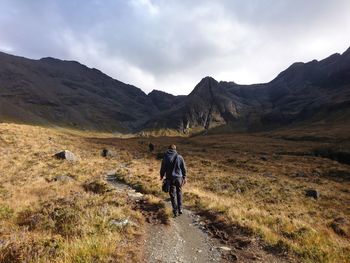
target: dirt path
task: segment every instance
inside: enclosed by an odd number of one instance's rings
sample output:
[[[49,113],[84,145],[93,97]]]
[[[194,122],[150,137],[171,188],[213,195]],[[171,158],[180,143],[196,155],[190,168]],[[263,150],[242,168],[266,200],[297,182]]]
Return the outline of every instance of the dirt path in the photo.
[[[199,223],[198,218],[190,211],[185,209],[183,214],[170,220],[170,225],[147,223],[147,228],[146,237],[144,242],[145,248],[144,262],[154,263],[158,262],[175,263],[198,263],[221,262],[220,244],[214,239],[209,237],[208,234],[203,231],[203,227]],[[107,173],[107,181],[113,185],[116,189],[118,191],[126,192],[129,198],[138,201],[142,199],[143,195],[137,192],[129,186],[116,180],[117,179],[113,176],[114,172],[112,171]],[[170,202],[166,204],[170,207]]]
[[[144,243],[144,257],[143,262],[148,263],[200,263],[223,262],[267,262],[271,263],[290,262],[296,262],[293,260],[289,260],[265,251],[260,245],[258,241],[253,238],[248,240],[237,232],[237,244],[228,245],[221,243],[219,239],[213,237],[208,229],[204,219],[189,210],[185,209],[184,214],[170,220],[170,224],[166,225],[154,222],[146,223],[146,233]],[[114,186],[116,190],[126,193],[129,198],[136,203],[142,203],[143,195],[137,192],[129,186],[117,180],[115,176],[115,171],[111,171],[106,174],[106,180]],[[167,202],[167,206],[171,206],[170,202]]]
[[[145,262],[194,263],[198,262],[198,263],[221,262],[221,254],[217,248],[219,244],[213,239],[208,236],[205,232],[201,230],[199,225],[196,224],[194,216],[190,211],[184,209],[184,214],[171,220],[170,226],[159,225],[155,225],[148,228],[147,238],[145,243],[146,247]]]

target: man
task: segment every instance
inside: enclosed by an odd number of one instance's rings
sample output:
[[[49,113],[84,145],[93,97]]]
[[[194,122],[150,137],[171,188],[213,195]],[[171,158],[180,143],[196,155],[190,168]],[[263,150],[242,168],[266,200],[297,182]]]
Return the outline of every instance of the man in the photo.
[[[183,213],[182,208],[182,187],[186,182],[186,168],[184,160],[182,156],[177,153],[175,145],[170,145],[162,161],[160,172],[160,178],[162,181],[165,175],[167,181],[168,179],[170,183],[170,188],[169,193],[171,200],[173,211],[174,217],[178,216],[178,215]]]
[[[155,147],[154,144],[153,145],[150,141],[149,146],[149,151],[152,152],[153,152]]]

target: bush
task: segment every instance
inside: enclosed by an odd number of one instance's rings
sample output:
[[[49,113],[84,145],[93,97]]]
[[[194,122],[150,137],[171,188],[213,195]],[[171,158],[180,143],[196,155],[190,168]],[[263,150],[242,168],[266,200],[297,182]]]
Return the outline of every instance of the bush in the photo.
[[[6,205],[1,205],[0,203],[0,220],[7,219],[11,218],[14,212],[13,209],[12,209]]]
[[[107,192],[111,191],[111,189],[109,185],[105,182],[101,180],[94,180],[96,181],[85,182],[83,185],[84,190],[88,192],[92,192],[96,194],[103,194]]]
[[[59,236],[43,237],[38,237],[30,235],[21,235],[21,238],[13,238],[11,241],[0,247],[0,263],[6,263],[10,262],[12,263],[27,262],[28,259],[35,259],[39,261],[41,259],[47,261],[51,261],[62,254],[62,240]]]
[[[73,236],[82,234],[82,226],[81,222],[83,209],[75,199],[58,199],[51,202],[43,203],[42,208],[38,210],[34,210],[29,208],[19,213],[17,219],[17,223],[22,226],[28,226],[29,230],[41,229],[42,230],[50,230],[57,234],[64,236]]]

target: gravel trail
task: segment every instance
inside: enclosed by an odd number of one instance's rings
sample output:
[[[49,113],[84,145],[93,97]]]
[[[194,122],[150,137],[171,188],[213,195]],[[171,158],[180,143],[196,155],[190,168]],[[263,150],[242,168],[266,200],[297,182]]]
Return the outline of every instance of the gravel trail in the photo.
[[[220,262],[224,263],[231,262],[243,262],[241,263],[256,262],[264,263],[299,262],[296,259],[279,255],[273,252],[269,252],[265,250],[257,239],[243,235],[238,231],[232,237],[236,240],[231,245],[223,243],[218,238],[214,238],[212,234],[209,234],[208,227],[208,222],[203,218],[195,214],[191,210],[184,209],[184,213],[177,217],[170,219],[170,225],[161,224],[158,220],[154,221],[146,222],[146,228],[145,238],[141,246],[134,249],[139,249],[143,251],[143,263],[205,263]],[[139,204],[143,202],[143,194],[137,192],[128,185],[117,180],[115,171],[111,171],[106,173],[106,180],[118,191],[126,193],[128,197],[131,201]],[[166,204],[170,209],[171,205],[169,201]]]
[[[221,255],[219,251],[217,242],[211,238],[201,229],[200,225],[196,223],[196,219],[190,210],[184,210],[184,214],[172,219],[171,218],[170,226],[158,225],[153,225],[148,228],[147,238],[145,242],[146,247],[145,260],[144,262],[175,263],[200,263],[221,262]]]
[[[223,262],[221,259],[220,246],[217,240],[212,238],[205,232],[198,219],[191,211],[184,209],[183,214],[175,218],[172,218],[169,225],[149,223],[146,223],[146,234],[144,242],[144,263],[200,263]],[[106,173],[106,180],[114,186],[117,191],[125,192],[129,198],[137,202],[143,198],[142,194],[137,192],[129,186],[116,180],[114,170]],[[171,206],[170,201],[166,205]]]

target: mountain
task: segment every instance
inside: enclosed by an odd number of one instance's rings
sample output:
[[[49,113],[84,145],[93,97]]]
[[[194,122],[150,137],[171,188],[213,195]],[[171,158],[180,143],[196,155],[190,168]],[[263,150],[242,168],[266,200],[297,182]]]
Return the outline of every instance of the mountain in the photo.
[[[148,94],[148,95],[156,107],[159,111],[166,111],[166,110],[175,106],[181,102],[186,96],[175,96],[171,94],[162,91],[154,90],[153,91]]]
[[[231,130],[244,131],[251,131],[271,129],[292,125],[307,124],[314,122],[349,122],[350,112],[350,48],[342,54],[334,54],[320,61],[313,60],[307,63],[294,63],[269,83],[246,85],[241,85],[234,82],[217,81],[210,77],[203,78],[188,96],[176,96],[160,91],[155,90],[147,95],[139,89],[111,78],[98,70],[89,68],[77,62],[47,58],[33,60],[0,53],[0,121],[9,121],[47,125],[67,126],[85,129],[131,132],[146,130],[151,131],[170,129],[182,132],[189,132],[220,127],[227,127]]]
[[[0,53],[0,120],[45,125],[55,125],[97,130],[126,131],[133,130],[159,111],[151,100],[144,92],[134,86],[125,84],[106,75],[96,69],[91,69],[77,62],[71,61],[64,61],[52,58],[45,58],[38,60],[33,60]]]
[[[219,82],[210,77],[206,77],[200,81],[191,93],[179,103],[166,112],[162,112],[145,124],[148,129],[171,128],[186,131],[195,128],[209,129],[219,126],[230,126],[233,130],[250,131],[274,128],[292,124],[299,124],[318,121],[349,121],[350,113],[350,48],[341,55],[335,54],[321,61],[314,60],[307,63],[295,63],[278,75],[275,79],[268,83],[248,85],[240,85],[233,82]]]

